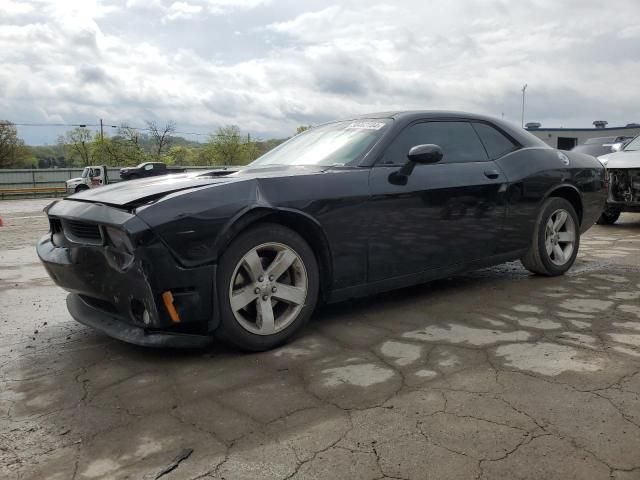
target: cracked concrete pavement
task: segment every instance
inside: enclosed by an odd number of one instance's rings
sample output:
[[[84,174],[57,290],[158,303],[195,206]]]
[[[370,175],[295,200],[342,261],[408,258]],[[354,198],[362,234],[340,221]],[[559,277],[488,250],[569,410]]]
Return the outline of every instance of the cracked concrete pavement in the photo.
[[[150,350],[112,340],[74,322],[65,310],[63,291],[53,285],[38,262],[33,246],[47,225],[40,211],[46,200],[0,201],[0,213],[6,225],[0,228],[0,478],[45,479],[338,479],[640,479],[640,215],[623,215],[618,225],[592,228],[583,239],[579,259],[570,275],[551,279],[532,276],[516,263],[373,297],[322,308],[302,335],[289,345],[263,354],[245,354],[217,345],[204,351],[186,352]]]

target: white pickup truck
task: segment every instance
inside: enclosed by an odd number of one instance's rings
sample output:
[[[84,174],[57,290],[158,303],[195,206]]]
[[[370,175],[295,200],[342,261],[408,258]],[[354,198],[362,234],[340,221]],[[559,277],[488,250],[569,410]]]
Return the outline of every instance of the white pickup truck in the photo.
[[[73,178],[66,181],[66,188],[68,193],[74,193],[91,188],[93,188],[108,184],[109,182],[107,167],[103,165],[104,166],[88,166],[84,168],[81,177]]]

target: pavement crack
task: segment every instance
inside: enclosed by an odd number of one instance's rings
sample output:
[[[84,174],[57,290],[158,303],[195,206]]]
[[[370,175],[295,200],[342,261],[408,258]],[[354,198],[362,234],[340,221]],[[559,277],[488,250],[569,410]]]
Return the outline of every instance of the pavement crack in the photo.
[[[606,401],[621,415],[624,420],[637,427],[640,428],[640,424],[635,421],[628,415],[611,399],[603,395],[597,391],[592,391],[588,392],[599,397]]]
[[[155,476],[155,480],[157,480],[162,477],[166,475],[174,470],[179,467],[180,463],[184,461],[190,457],[194,450],[191,448],[185,448],[179,453],[169,465],[162,470]]]
[[[510,402],[504,398],[498,395],[495,395],[494,398],[506,404],[510,408],[516,412],[529,418],[537,426],[542,430],[546,432],[546,426],[539,422],[539,420],[525,411],[520,409],[515,406]]]
[[[353,431],[354,427],[353,421],[349,413],[348,417],[350,425],[350,427],[346,430],[334,441],[326,447],[313,453],[313,455],[307,460],[300,462],[296,467],[295,471],[291,474],[282,480],[287,480],[293,478],[300,470],[304,465],[313,461],[320,454],[329,450],[334,447],[343,449],[349,451],[353,453],[354,451],[349,449],[345,447],[336,446],[347,437],[347,435]],[[297,459],[298,456],[293,448],[289,447],[293,452]]]
[[[503,456],[493,459],[486,458],[484,459],[480,459],[478,463],[478,467],[480,471],[478,476],[475,478],[478,480],[484,475],[484,471],[483,462],[499,462],[504,460],[519,450],[522,446],[529,444],[533,440],[540,437],[550,435],[552,435],[548,433],[536,436],[530,435],[524,436],[522,440],[510,450],[506,452]]]

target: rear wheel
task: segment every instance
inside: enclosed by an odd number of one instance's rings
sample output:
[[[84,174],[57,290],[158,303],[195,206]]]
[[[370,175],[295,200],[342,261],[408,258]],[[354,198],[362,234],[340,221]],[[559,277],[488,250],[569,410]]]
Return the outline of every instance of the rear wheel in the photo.
[[[259,351],[273,348],[285,342],[301,329],[310,317],[317,302],[319,286],[319,273],[316,259],[312,250],[302,237],[292,230],[277,224],[261,224],[247,231],[236,238],[222,256],[218,271],[217,286],[221,317],[216,336],[245,350]]]
[[[556,276],[565,273],[573,264],[577,255],[580,239],[579,223],[576,212],[571,203],[562,198],[549,198],[543,205],[540,211],[529,250],[521,260],[524,266],[533,273],[550,276]]]
[[[598,219],[596,223],[602,225],[611,225],[615,223],[619,219],[621,212],[617,210],[607,207]]]

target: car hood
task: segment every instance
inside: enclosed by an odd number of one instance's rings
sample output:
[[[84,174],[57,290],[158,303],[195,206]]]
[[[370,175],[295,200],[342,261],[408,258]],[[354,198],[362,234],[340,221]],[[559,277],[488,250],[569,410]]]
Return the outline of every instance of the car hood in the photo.
[[[618,151],[620,152],[615,152],[598,157],[599,160],[605,164],[607,168],[620,168],[624,169],[631,168],[640,168],[640,151]]]
[[[82,182],[82,177],[75,177],[77,178],[73,178],[66,180],[66,183],[77,183]]]
[[[99,189],[91,189],[66,197],[71,200],[99,203],[127,208],[136,207],[179,191],[210,187],[218,185],[264,177],[287,176],[320,172],[329,167],[304,167],[285,167],[255,168],[240,170],[219,170],[203,171],[155,176],[134,180],[125,181],[105,186]]]

